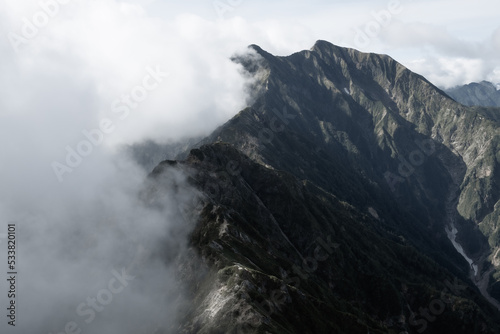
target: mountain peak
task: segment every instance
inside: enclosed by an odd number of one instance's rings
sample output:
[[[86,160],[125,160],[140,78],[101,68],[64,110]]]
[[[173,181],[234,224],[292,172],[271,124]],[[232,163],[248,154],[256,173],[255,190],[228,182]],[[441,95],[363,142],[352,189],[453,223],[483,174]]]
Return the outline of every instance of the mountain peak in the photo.
[[[255,44],[252,44],[248,46],[248,48],[253,50],[257,52],[258,53],[265,52],[261,47]]]
[[[336,45],[327,41],[321,40],[317,40],[314,45],[311,49],[311,51],[331,51],[335,50],[346,49]]]
[[[500,90],[499,92],[500,85],[487,81],[482,81],[480,82],[473,82],[462,86],[458,86],[451,88],[446,91],[448,95],[457,101],[465,105],[470,106],[475,106],[496,107],[500,106]]]
[[[334,55],[341,56],[339,57],[344,57],[347,53],[351,52],[358,52],[356,50],[339,46],[323,40],[318,40],[310,50],[311,52],[315,52],[321,55],[331,56]]]
[[[269,60],[269,59],[274,58],[274,56],[268,52],[263,49],[259,46],[255,44],[252,44],[248,46],[248,50],[249,49],[253,50],[262,57]]]
[[[336,45],[334,45],[334,44],[324,40],[317,40],[314,45],[311,49],[311,50],[322,49],[330,48]]]

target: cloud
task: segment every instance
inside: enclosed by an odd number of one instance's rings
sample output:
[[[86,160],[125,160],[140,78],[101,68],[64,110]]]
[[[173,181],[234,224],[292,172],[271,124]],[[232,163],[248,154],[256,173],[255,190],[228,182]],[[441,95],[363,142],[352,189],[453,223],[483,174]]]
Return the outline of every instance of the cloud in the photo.
[[[178,211],[186,205],[192,205],[197,193],[187,184],[183,173],[173,170],[164,179],[173,186],[160,188],[150,200],[140,195],[141,188],[146,195],[151,191],[144,183],[144,173],[128,161],[118,158],[101,158],[94,168],[84,169],[83,177],[63,183],[69,188],[61,189],[45,189],[44,197],[33,203],[27,200],[19,204],[20,208],[10,207],[17,226],[17,268],[18,275],[17,292],[17,329],[27,333],[60,333],[69,324],[87,333],[121,333],[152,332],[160,328],[168,329],[176,323],[179,309],[183,304],[182,286],[175,276],[179,265],[175,260],[186,252],[188,235],[194,221],[186,220]],[[10,328],[2,321],[2,332]],[[2,291],[7,291],[6,286],[2,283]],[[166,252],[172,260],[165,257]]]
[[[151,137],[158,140],[175,139],[207,131],[224,121],[244,105],[246,79],[239,74],[239,67],[228,59],[234,51],[216,46],[225,33],[211,23],[193,16],[183,16],[172,22],[164,22],[148,17],[138,4],[94,1],[86,4],[71,2],[59,7],[58,13],[15,51],[7,38],[0,40],[0,68],[3,74],[0,79],[0,135],[2,139],[0,174],[0,233],[4,233],[8,222],[16,222],[18,236],[17,329],[25,333],[57,333],[76,326],[86,333],[122,333],[151,332],[174,325],[184,300],[177,277],[177,257],[186,251],[188,234],[192,226],[178,210],[193,203],[199,194],[186,183],[186,175],[172,170],[164,182],[171,185],[158,189],[154,203],[143,199],[150,187],[145,172],[119,153],[118,146]],[[8,12],[2,12],[2,37],[11,33],[22,34],[24,17],[29,20],[41,10],[38,6],[17,6],[13,3]],[[141,100],[123,120],[113,109],[113,102],[133,93]],[[54,161],[66,166],[70,160],[74,164],[58,180],[53,168]],[[97,129],[102,130],[101,122],[106,119],[111,120],[115,131],[95,136]],[[6,298],[1,299],[4,320],[7,312]],[[7,259],[6,247],[2,241],[0,255]],[[140,87],[147,87],[147,98],[142,100]],[[3,320],[0,325],[2,332],[11,331]],[[7,291],[7,281],[1,280],[0,291]],[[75,163],[75,152],[79,153],[81,162]],[[157,81],[154,76],[169,71]]]
[[[425,76],[436,85],[446,88],[458,85],[487,80],[495,83],[500,82],[500,64],[498,54],[499,46],[498,37],[500,28],[495,31],[487,40],[474,42],[459,40],[443,28],[426,25],[411,25],[410,29],[405,29],[401,23],[399,28],[395,27],[385,38],[386,43],[396,48],[410,47],[414,45],[427,48],[427,53],[425,57],[407,61],[405,65],[412,70]]]
[[[18,56],[14,59],[19,70],[27,74],[22,80],[37,81],[36,74],[52,76],[45,79],[46,90],[54,91],[55,81],[62,80],[67,84],[76,85],[87,84],[89,97],[85,100],[80,96],[82,89],[66,90],[65,99],[72,99],[91,104],[84,114],[87,118],[87,125],[78,120],[69,125],[75,134],[81,131],[81,124],[87,126],[97,126],[99,120],[105,117],[114,117],[112,103],[141,83],[147,67],[158,68],[171,75],[124,121],[106,141],[114,144],[134,142],[148,136],[161,140],[195,135],[206,132],[227,119],[244,106],[245,98],[243,89],[245,82],[238,73],[238,66],[228,59],[233,53],[246,47],[247,42],[237,40],[237,34],[231,34],[232,22],[214,23],[193,15],[179,15],[174,21],[164,21],[147,16],[142,7],[136,4],[111,1],[91,1],[86,3],[71,2],[61,7],[58,13],[35,37],[20,45]],[[23,20],[19,18],[17,24],[12,24],[10,31],[20,34]],[[23,88],[24,94],[34,93]],[[63,109],[59,103],[56,108]]]
[[[491,68],[486,67],[485,62],[480,59],[456,58],[432,58],[417,60],[409,64],[409,68],[415,72],[420,73],[425,73],[426,78],[436,85],[445,88],[449,88],[461,84],[480,81],[487,77],[492,70]]]

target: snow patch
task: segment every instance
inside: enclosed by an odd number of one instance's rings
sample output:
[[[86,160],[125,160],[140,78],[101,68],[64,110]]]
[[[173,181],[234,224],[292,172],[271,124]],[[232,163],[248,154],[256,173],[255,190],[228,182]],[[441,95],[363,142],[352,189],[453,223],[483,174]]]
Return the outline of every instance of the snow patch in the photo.
[[[351,92],[346,88],[344,88],[345,93],[348,93],[346,94],[351,95]]]

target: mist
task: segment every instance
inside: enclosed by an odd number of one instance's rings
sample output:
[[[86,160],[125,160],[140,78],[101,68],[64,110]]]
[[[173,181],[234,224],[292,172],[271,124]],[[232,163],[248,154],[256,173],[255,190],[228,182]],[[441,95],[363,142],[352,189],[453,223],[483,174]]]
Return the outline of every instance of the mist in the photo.
[[[225,36],[221,27],[193,16],[183,15],[167,22],[146,16],[138,4],[110,1],[81,3],[77,1],[61,4],[45,26],[17,45],[7,38],[0,40],[0,137],[2,142],[0,172],[0,250],[2,279],[0,285],[1,333],[173,333],[189,304],[184,275],[189,275],[189,264],[198,261],[188,247],[188,237],[196,222],[200,193],[188,184],[186,171],[172,167],[159,179],[147,178],[150,171],[140,167],[122,148],[148,139],[163,142],[207,134],[246,106],[248,78],[241,75],[241,66],[229,60],[234,53],[245,49],[242,42],[222,46]],[[14,33],[22,37],[22,17],[30,18],[41,10],[38,3],[2,3],[0,15],[2,35]],[[14,269],[7,268],[7,224],[16,225],[16,264]],[[16,312],[15,327],[8,324],[10,283],[5,278],[11,270],[17,271],[15,289]],[[211,38],[197,36],[202,31]]]
[[[86,185],[73,182],[74,191],[63,189],[64,199],[61,194],[49,195],[40,201],[42,205],[28,213],[24,211],[12,212],[17,214],[16,226],[17,230],[18,264],[17,330],[23,333],[58,333],[62,332],[89,333],[172,333],[187,301],[183,292],[185,287],[181,282],[178,268],[188,255],[187,236],[196,222],[196,202],[199,194],[187,184],[185,174],[179,170],[171,170],[159,181],[146,180],[143,170],[120,157],[101,157],[96,165],[82,171]],[[98,177],[94,176],[95,168],[102,172]],[[1,328],[8,329],[3,323]]]

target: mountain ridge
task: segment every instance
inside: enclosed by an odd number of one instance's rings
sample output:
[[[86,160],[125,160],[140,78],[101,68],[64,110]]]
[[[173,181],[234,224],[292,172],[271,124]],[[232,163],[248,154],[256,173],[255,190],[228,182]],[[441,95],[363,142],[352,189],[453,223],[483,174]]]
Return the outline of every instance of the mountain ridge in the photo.
[[[500,107],[500,84],[495,85],[491,82],[485,81],[478,82],[480,83],[473,82],[466,85],[454,87],[446,90],[447,94],[457,101],[465,105],[470,106],[496,107]]]
[[[207,306],[214,297],[231,300],[228,306],[244,305],[260,318],[259,327],[252,326],[247,318],[240,329],[244,332],[256,332],[263,329],[275,333],[293,333],[295,325],[304,332],[309,332],[297,323],[287,326],[279,307],[271,315],[263,313],[261,301],[270,302],[260,292],[241,299],[237,292],[226,290],[230,281],[244,283],[233,269],[235,254],[254,254],[238,262],[246,273],[257,269],[251,262],[264,260],[269,254],[277,262],[292,267],[300,262],[304,240],[314,240],[317,227],[308,232],[301,229],[301,225],[316,222],[328,229],[337,226],[329,217],[350,215],[349,221],[370,237],[378,248],[385,249],[383,240],[390,240],[389,254],[402,245],[428,269],[427,276],[416,270],[383,278],[389,284],[365,289],[363,285],[377,276],[380,268],[386,268],[383,251],[375,251],[365,278],[350,285],[341,280],[342,288],[338,295],[328,292],[329,281],[316,272],[312,275],[314,283],[307,281],[306,292],[338,310],[349,310],[343,320],[349,327],[336,327],[324,319],[321,312],[312,314],[326,328],[336,328],[333,332],[395,332],[420,332],[412,310],[432,301],[432,291],[439,291],[443,281],[455,277],[468,286],[468,299],[490,314],[481,322],[497,317],[471,282],[477,280],[479,285],[491,278],[490,291],[498,298],[493,256],[500,245],[496,228],[500,212],[499,173],[499,112],[485,108],[469,108],[458,103],[423,77],[409,70],[388,56],[361,52],[318,40],[312,48],[284,57],[276,57],[254,45],[249,47],[261,57],[242,55],[234,57],[256,79],[253,103],[180,157],[187,169],[194,171],[193,181],[206,195],[199,228],[194,232],[192,242],[203,258],[213,257],[211,266],[220,288],[196,292],[201,304]],[[279,226],[283,234],[270,231],[263,234],[253,231],[252,242],[243,245],[231,239],[222,243],[225,226],[241,237],[242,227],[230,217],[238,215],[237,221],[251,220],[256,227],[270,219],[258,214],[259,220],[252,219],[255,210],[271,217],[270,226]],[[445,229],[453,227],[459,230],[457,239],[469,257],[478,264],[478,273],[469,279],[470,267],[452,246]],[[425,322],[425,328],[434,333],[449,331],[481,333],[480,329],[469,327],[465,330],[443,320]],[[194,307],[189,328],[201,327],[203,333],[217,332],[204,315],[206,308]],[[388,295],[393,297],[384,316],[369,306],[382,296],[370,297],[370,293],[379,289],[391,291]],[[253,249],[274,247],[265,235],[287,239],[288,252],[272,251],[267,255]],[[366,258],[362,238],[349,228],[350,247],[357,252],[352,261]],[[269,277],[280,277],[269,267],[263,271],[262,282],[277,282],[280,291],[292,288]],[[220,318],[225,327],[235,331],[239,325],[229,320],[231,311],[222,306]],[[405,308],[403,287],[411,282],[414,294],[430,297],[429,301],[413,296]],[[304,216],[302,223],[294,217],[303,215],[295,207],[324,214]],[[403,259],[387,255],[398,268],[408,266]],[[411,279],[412,274],[429,283],[429,291]],[[305,193],[295,190],[297,182],[311,185]],[[356,291],[356,302],[351,302],[343,291]],[[345,203],[354,211],[350,213],[332,203]],[[322,209],[315,204],[320,198],[327,198]],[[277,188],[268,195],[265,190],[270,183]],[[306,194],[315,200],[300,204]],[[258,286],[260,280],[252,276],[251,285]],[[278,186],[284,172],[288,181]],[[285,313],[297,317],[296,311],[287,309]],[[341,272],[356,272],[347,265]],[[312,311],[309,301],[300,305]],[[350,317],[357,318],[359,326],[351,323]],[[228,165],[245,166],[235,171]],[[295,252],[299,258],[287,257]]]

